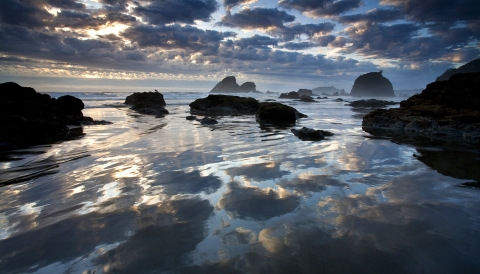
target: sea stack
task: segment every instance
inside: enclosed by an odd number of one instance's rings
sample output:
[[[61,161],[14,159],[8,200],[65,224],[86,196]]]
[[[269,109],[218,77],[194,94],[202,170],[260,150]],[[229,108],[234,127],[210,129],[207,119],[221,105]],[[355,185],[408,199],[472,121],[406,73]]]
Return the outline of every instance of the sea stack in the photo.
[[[379,72],[372,72],[359,76],[355,81],[351,91],[351,96],[377,97],[394,97],[394,92],[393,87],[390,81],[382,75],[382,71]]]
[[[215,85],[215,87],[209,92],[214,93],[228,93],[249,92],[256,92],[256,87],[255,83],[251,82],[246,82],[240,86],[240,85],[237,84],[236,79],[234,76],[226,76],[222,81]]]

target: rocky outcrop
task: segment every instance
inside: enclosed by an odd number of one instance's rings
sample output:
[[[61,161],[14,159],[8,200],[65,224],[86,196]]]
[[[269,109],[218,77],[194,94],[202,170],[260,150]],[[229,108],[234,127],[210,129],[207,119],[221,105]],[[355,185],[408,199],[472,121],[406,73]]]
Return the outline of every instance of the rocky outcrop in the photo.
[[[222,81],[215,85],[215,87],[209,92],[214,93],[228,93],[249,92],[257,92],[255,83],[251,82],[246,82],[244,83],[240,86],[237,84],[236,79],[234,76],[226,76]]]
[[[300,97],[300,101],[305,102],[316,102],[311,96],[305,95],[301,95]]]
[[[394,92],[393,87],[390,81],[382,75],[382,71],[378,72],[372,72],[359,76],[355,81],[350,94],[352,96],[380,97],[394,97]]]
[[[375,134],[381,134],[383,130],[395,130],[397,133],[417,136],[421,136],[433,138],[461,138],[464,140],[480,140],[480,73],[471,73],[469,74],[457,74],[453,76],[447,81],[443,81],[431,83],[427,87],[421,94],[415,95],[400,103],[400,108],[392,108],[387,110],[381,109],[376,110],[366,115],[363,119],[362,125],[365,131]]]
[[[274,102],[265,102],[260,104],[260,106],[256,114],[256,118],[258,122],[262,123],[285,124],[294,124],[297,119],[306,117],[308,116],[299,112],[294,108],[280,103]]]
[[[300,94],[299,96],[298,92],[292,91],[288,93],[281,93],[281,94],[279,98],[288,99],[300,99]]]
[[[154,115],[158,117],[162,117],[170,112],[164,108],[166,105],[162,94],[156,91],[154,92],[149,92],[135,93],[130,95],[126,97],[124,104],[131,105],[131,109],[143,114]]]
[[[391,101],[380,100],[374,99],[370,99],[368,100],[359,100],[351,102],[349,105],[353,107],[372,108],[380,108],[385,107],[389,105],[394,105],[399,104],[399,103]]]
[[[346,93],[344,89],[338,89],[332,86],[329,87],[319,87],[312,89],[312,92],[316,93],[314,94],[319,94],[324,95],[331,96],[334,94],[338,94],[333,96],[344,95],[348,95],[348,93]]]
[[[312,90],[306,89],[299,89],[298,92],[299,96],[305,95],[310,96],[314,95],[313,94]]]
[[[228,95],[209,95],[208,97],[199,99],[196,100],[189,105],[192,113],[208,114],[230,115],[235,114],[239,115],[244,114],[255,114],[259,107],[259,103],[256,99],[248,97],[243,97]]]
[[[480,59],[475,59],[477,60],[470,61],[470,62],[455,69],[456,68],[449,69],[446,71],[440,76],[436,78],[436,81],[444,81],[449,80],[450,77],[456,74],[463,73],[471,73],[480,72]]]
[[[311,128],[304,127],[300,129],[291,129],[291,132],[300,139],[306,141],[317,141],[322,140],[327,136],[333,136],[332,132],[320,130],[316,130]]]
[[[0,84],[0,143],[23,145],[50,142],[64,139],[73,134],[73,132],[81,134],[81,130],[72,131],[69,126],[104,124],[111,123],[106,121],[95,121],[89,117],[83,116],[82,111],[84,105],[82,101],[75,97],[68,95],[57,98],[59,99],[52,98],[47,94],[38,93],[32,88],[24,87],[12,82]]]

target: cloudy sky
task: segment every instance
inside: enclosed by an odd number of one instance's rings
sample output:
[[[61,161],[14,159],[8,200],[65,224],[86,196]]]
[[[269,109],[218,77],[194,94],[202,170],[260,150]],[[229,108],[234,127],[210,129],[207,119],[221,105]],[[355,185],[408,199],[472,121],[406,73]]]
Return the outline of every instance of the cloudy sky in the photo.
[[[0,0],[0,81],[12,81],[31,86],[41,91],[119,90],[123,91],[146,87],[153,87],[167,91],[208,91],[225,76],[234,75],[239,83],[254,81],[260,91],[288,91],[293,89],[332,85],[350,91],[356,77],[366,72],[383,70],[385,76],[391,80],[396,90],[422,88],[446,70],[480,57],[480,0],[153,0]]]

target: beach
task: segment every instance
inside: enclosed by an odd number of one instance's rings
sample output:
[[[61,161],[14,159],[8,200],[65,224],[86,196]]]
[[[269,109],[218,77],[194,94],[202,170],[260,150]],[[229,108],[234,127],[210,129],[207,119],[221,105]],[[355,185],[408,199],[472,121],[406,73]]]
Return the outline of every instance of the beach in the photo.
[[[295,126],[260,125],[253,115],[217,116],[218,124],[207,126],[184,118],[190,114],[189,103],[208,94],[197,92],[163,92],[169,114],[161,118],[136,113],[123,104],[127,93],[71,93],[85,102],[84,115],[114,124],[83,126],[83,134],[64,141],[1,152],[0,168],[0,272],[13,273],[264,273],[478,273],[480,248],[480,188],[480,153],[477,146],[465,147],[437,142],[413,142],[373,136],[362,130],[362,117],[372,109],[356,109],[346,104],[354,98],[347,96],[340,102],[331,97],[310,103],[278,98],[279,94],[246,93],[240,95],[264,101],[269,98],[288,105],[309,116],[298,120]],[[335,134],[320,141],[303,141],[292,134],[291,129],[304,127],[331,131]],[[53,98],[64,94],[50,92]],[[402,98],[388,98],[398,103]]]

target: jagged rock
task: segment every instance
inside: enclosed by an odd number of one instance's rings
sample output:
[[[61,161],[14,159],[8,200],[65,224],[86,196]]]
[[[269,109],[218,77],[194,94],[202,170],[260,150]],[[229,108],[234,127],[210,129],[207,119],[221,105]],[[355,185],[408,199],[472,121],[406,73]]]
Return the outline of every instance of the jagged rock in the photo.
[[[197,117],[193,115],[189,115],[191,116],[187,116],[186,119],[187,120],[192,121],[193,120],[197,120]]]
[[[394,92],[393,87],[390,81],[382,75],[382,71],[378,72],[372,72],[359,76],[355,81],[350,94],[352,96],[357,96],[380,97],[394,97]]]
[[[421,136],[433,138],[462,138],[465,140],[480,140],[480,91],[480,73],[471,73],[469,74],[458,74],[454,75],[447,81],[434,82],[428,85],[426,89],[420,94],[415,95],[400,103],[400,108],[392,108],[387,110],[381,109],[376,110],[366,115],[363,119],[362,125],[365,131],[375,134],[382,134],[382,130],[390,130],[402,134]]]
[[[299,96],[305,95],[310,96],[314,95],[313,94],[312,90],[306,89],[299,89],[298,92]]]
[[[255,114],[259,107],[259,103],[256,99],[248,97],[243,97],[228,95],[209,95],[208,97],[195,100],[194,102],[190,103],[191,112],[199,113],[218,114]]]
[[[294,108],[280,103],[274,102],[264,102],[259,104],[260,106],[256,114],[256,119],[261,123],[287,124],[291,124],[295,123],[297,119],[308,116],[299,112]]]
[[[80,112],[84,109],[84,105],[83,101],[73,96],[69,95],[64,95],[66,96],[62,96],[57,99],[57,104],[60,110],[66,114],[69,115],[83,116],[82,112]]]
[[[154,115],[157,117],[162,117],[169,113],[165,108],[166,104],[162,94],[156,91],[154,92],[150,92],[134,93],[126,97],[124,104],[132,105],[131,109],[139,113],[150,115]]]
[[[300,99],[300,94],[299,96],[298,92],[292,91],[288,93],[282,93],[279,98],[294,99]]]
[[[399,104],[399,103],[391,101],[380,100],[374,99],[370,99],[368,100],[359,100],[351,102],[349,105],[353,107],[368,107],[374,108],[372,107],[379,108],[384,107],[390,105],[394,105]]]
[[[236,79],[234,76],[227,76],[213,88],[210,92],[213,93],[226,93],[247,92],[257,92],[255,83],[251,82],[246,82],[244,83],[240,86],[237,84]]]
[[[217,120],[209,117],[205,117],[201,119],[197,119],[197,121],[198,121],[203,125],[210,125],[217,124],[218,122]]]
[[[446,71],[440,76],[436,78],[436,81],[444,81],[449,80],[450,77],[456,74],[461,73],[469,73],[480,72],[480,59],[476,59],[472,61],[471,61],[464,65],[460,66],[461,67],[454,69],[456,68],[449,69]]]
[[[244,83],[240,86],[240,91],[243,92],[257,92],[255,83],[251,82],[246,82]]]
[[[301,97],[300,95],[300,101],[305,102],[317,102],[310,96],[306,95],[302,95]]]
[[[300,129],[291,129],[291,132],[300,139],[302,140],[315,141],[322,140],[327,136],[333,136],[333,133],[326,131],[321,130],[317,130],[310,128],[304,127]]]

